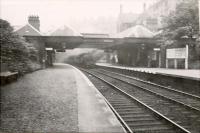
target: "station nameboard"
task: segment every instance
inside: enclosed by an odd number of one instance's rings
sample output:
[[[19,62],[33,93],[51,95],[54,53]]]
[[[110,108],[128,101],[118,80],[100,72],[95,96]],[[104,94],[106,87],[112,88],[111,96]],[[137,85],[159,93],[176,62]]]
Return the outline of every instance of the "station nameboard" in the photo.
[[[49,50],[53,50],[53,48],[46,48],[44,49],[48,51]]]
[[[186,48],[176,48],[172,49],[167,49],[166,54],[168,59],[183,59],[188,58],[185,56],[187,56],[186,52]]]

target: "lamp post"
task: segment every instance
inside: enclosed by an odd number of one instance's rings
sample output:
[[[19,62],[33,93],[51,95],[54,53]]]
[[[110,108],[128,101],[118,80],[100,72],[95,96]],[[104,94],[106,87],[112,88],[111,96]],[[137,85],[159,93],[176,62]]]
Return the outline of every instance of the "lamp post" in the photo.
[[[199,35],[200,33],[200,0],[199,1]]]
[[[197,41],[200,42],[200,0],[198,0],[198,3],[199,7],[198,5],[199,13],[199,35]]]

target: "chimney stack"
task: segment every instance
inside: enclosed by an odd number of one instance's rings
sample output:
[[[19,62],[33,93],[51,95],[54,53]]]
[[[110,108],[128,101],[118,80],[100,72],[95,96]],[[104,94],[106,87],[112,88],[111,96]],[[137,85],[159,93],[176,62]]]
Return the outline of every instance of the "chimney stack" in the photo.
[[[146,10],[146,3],[144,3],[143,6],[143,12],[147,11]]]
[[[28,17],[28,23],[30,24],[39,31],[40,31],[40,23],[39,16],[36,16],[32,15]]]
[[[124,5],[120,4],[120,16],[123,12],[123,6]]]

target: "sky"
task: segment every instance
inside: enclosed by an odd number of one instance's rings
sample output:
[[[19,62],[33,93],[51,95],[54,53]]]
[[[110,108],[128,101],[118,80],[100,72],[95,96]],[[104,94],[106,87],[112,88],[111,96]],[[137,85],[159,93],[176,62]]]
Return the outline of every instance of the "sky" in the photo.
[[[143,5],[145,2],[148,7],[151,3],[157,0],[0,0],[0,17],[8,21],[13,25],[24,25],[27,23],[27,19],[29,15],[37,15],[40,17],[41,27],[41,31],[45,32],[60,26],[65,25],[72,25],[78,29],[75,29],[79,31],[81,30],[85,30],[91,28],[87,25],[85,29],[83,24],[87,21],[96,21],[100,18],[108,19],[107,20],[111,19],[115,19],[119,13],[121,3],[123,6],[123,11],[126,12],[141,13],[143,10]]]

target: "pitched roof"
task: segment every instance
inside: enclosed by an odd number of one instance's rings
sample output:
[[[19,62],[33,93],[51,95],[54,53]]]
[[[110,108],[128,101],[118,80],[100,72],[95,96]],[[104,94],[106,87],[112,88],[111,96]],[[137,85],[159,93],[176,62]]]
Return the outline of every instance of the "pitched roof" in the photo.
[[[83,36],[78,32],[76,31],[72,28],[68,26],[65,25],[57,29],[49,35],[53,36]]]
[[[25,36],[42,36],[42,33],[35,28],[30,24],[29,23],[24,26],[20,27],[14,27],[16,28],[14,32],[18,33],[19,35],[23,36],[27,35]]]
[[[154,37],[154,33],[150,31],[150,30],[145,27],[141,25],[136,25],[136,26],[129,28],[126,30],[119,33],[113,36],[119,38],[129,37],[144,38],[150,38]]]

